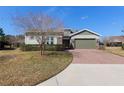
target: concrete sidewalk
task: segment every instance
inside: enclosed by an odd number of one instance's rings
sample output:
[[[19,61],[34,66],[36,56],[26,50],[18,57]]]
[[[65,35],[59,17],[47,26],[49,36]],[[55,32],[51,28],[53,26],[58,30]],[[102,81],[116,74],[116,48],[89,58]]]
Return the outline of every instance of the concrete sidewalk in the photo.
[[[124,65],[122,64],[72,64],[69,66],[63,71],[54,77],[53,77],[50,79],[38,85],[41,86],[81,86],[79,85],[86,86],[98,86],[96,85],[100,86],[104,85],[106,86],[111,85],[113,86],[124,85]]]

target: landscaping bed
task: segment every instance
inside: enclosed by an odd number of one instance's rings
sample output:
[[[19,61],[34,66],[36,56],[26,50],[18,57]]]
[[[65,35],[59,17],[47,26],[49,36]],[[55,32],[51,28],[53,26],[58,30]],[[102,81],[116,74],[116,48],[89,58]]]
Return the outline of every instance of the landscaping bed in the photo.
[[[40,56],[40,51],[38,51],[22,52],[21,50],[17,49],[18,50],[8,50],[0,51],[0,58],[1,56],[0,65],[0,85],[35,85],[40,83],[46,80],[55,75],[63,70],[71,63],[72,59],[72,54],[66,51],[46,51],[44,55],[42,56]],[[2,59],[5,58],[6,58],[6,60]]]

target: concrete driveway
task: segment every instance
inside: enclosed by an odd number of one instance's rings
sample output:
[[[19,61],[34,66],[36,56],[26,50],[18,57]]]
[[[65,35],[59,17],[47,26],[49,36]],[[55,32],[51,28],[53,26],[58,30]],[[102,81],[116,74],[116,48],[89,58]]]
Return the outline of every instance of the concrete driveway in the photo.
[[[43,86],[111,86],[124,86],[124,64],[123,66],[124,61],[124,57],[116,56],[118,55],[113,55],[113,54],[98,50],[93,50],[82,49],[78,49],[74,50],[70,50],[71,53],[72,51],[73,56],[73,60],[72,64],[71,64],[63,71],[57,75],[46,81],[38,85]]]
[[[124,57],[123,57],[110,53],[100,50],[92,49],[77,49],[73,50],[70,50],[70,51],[73,55],[73,63],[88,64],[124,64]]]
[[[46,81],[38,85],[39,86],[124,86],[124,65],[118,64],[72,64],[70,65],[63,71],[57,75]]]

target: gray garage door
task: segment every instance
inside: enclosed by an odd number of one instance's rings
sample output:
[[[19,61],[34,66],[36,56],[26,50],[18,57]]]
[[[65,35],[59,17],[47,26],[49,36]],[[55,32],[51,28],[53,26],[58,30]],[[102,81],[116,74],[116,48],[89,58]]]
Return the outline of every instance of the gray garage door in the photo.
[[[94,39],[75,39],[75,48],[80,49],[92,49],[96,48],[96,40]]]

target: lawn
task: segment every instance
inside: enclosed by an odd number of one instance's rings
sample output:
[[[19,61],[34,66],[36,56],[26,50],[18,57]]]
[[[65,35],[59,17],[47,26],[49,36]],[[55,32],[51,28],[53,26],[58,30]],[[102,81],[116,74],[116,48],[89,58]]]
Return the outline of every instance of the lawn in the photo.
[[[106,47],[106,51],[110,52],[117,55],[122,56],[124,57],[124,49],[123,51],[121,47]]]
[[[60,51],[56,52],[56,51],[51,52],[46,51],[44,56],[40,56],[40,51],[22,52],[21,50],[17,49],[15,50],[8,50],[0,51],[0,85],[35,85],[40,83],[46,80],[55,75],[63,70],[71,63],[72,59],[72,54],[66,51]]]

